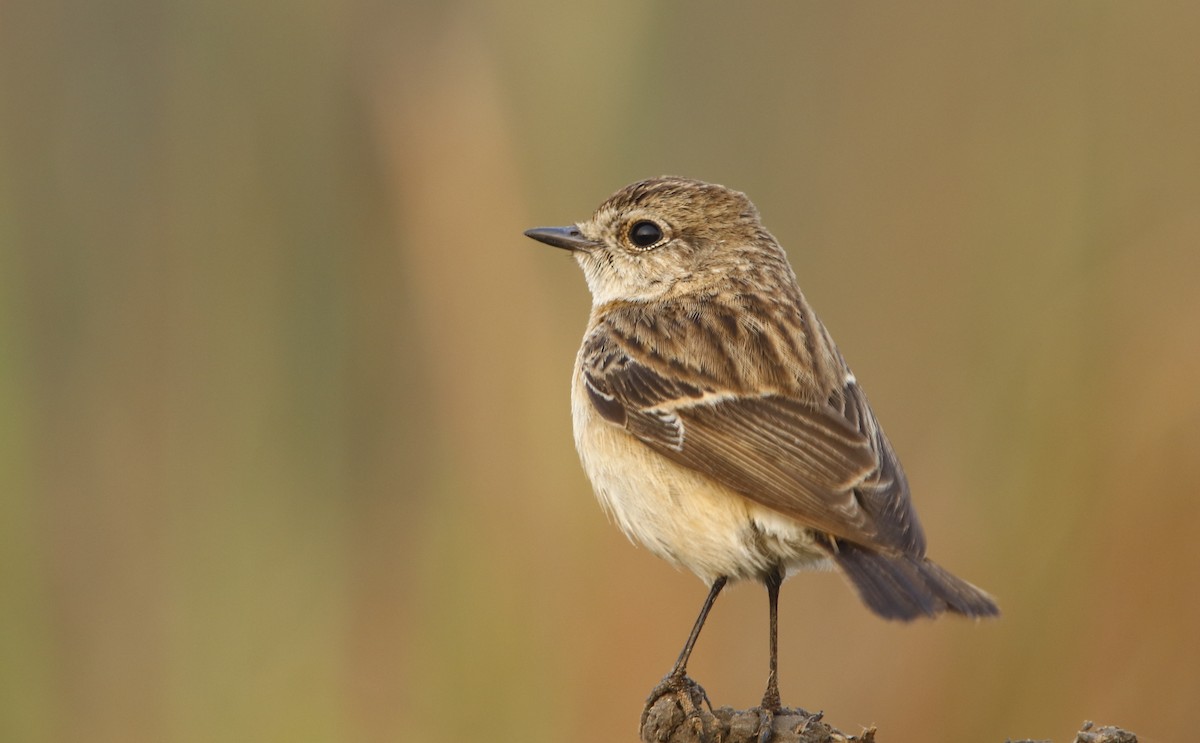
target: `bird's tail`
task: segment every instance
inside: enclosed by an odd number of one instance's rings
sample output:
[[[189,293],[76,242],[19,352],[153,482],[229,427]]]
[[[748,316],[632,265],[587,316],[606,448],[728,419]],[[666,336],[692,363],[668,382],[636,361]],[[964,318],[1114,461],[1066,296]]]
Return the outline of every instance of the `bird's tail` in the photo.
[[[840,540],[832,557],[854,585],[864,603],[873,611],[884,618],[908,621],[921,616],[933,617],[944,612],[951,612],[971,617],[987,617],[999,615],[999,610],[993,599],[985,592],[952,574],[927,558],[904,555],[889,555]]]

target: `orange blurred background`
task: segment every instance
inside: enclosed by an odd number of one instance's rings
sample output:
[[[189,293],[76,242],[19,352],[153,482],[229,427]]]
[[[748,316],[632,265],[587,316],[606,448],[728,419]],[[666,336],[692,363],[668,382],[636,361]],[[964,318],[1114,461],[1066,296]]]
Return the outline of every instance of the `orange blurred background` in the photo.
[[[626,182],[671,172],[746,190],[790,253],[804,289],[841,345],[905,464],[935,559],[999,597],[1003,619],[890,625],[870,616],[836,574],[801,575],[783,587],[780,678],[785,703],[818,709],[847,732],[874,723],[887,743],[1070,738],[1084,718],[1131,728],[1148,741],[1178,740],[1200,698],[1200,549],[1200,63],[1200,8],[1187,4],[1023,1],[979,8],[956,4],[615,2],[587,8],[544,2],[66,2],[0,5],[0,739],[16,741],[634,741],[643,697],[673,662],[706,587],[627,543],[596,506],[572,449],[567,380],[590,300],[570,258],[520,236],[525,227],[574,222]],[[766,677],[766,598],[760,587],[740,586],[720,600],[689,669],[718,704],[755,705]]]

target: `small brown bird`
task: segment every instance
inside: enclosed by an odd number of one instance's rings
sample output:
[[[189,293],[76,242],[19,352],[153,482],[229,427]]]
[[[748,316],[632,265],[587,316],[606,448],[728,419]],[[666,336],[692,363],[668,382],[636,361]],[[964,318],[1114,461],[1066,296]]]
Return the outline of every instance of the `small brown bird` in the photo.
[[[978,618],[999,614],[990,596],[929,560],[903,470],[853,374],[801,292],[782,247],[762,225],[756,208],[744,194],[720,186],[674,176],[637,182],[615,193],[587,220],[571,226],[530,229],[527,237],[570,251],[583,270],[593,298],[591,315],[574,370],[572,401],[575,442],[599,501],[626,534],[665,560],[690,570],[712,587],[677,662],[650,699],[687,687],[686,664],[712,603],[728,580],[755,579],[765,583],[769,597],[770,668],[761,708],[767,717],[781,709],[777,680],[777,597],[782,580],[797,570],[835,564],[845,573],[869,609],[886,618],[904,620],[950,612]]]

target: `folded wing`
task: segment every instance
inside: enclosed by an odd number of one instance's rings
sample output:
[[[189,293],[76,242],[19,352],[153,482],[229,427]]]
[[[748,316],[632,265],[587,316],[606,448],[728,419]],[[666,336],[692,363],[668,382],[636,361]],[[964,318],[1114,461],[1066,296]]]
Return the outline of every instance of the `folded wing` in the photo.
[[[924,539],[911,507],[907,483],[897,460],[854,379],[847,374],[844,385],[819,404],[780,393],[752,395],[716,388],[710,381],[659,358],[638,358],[600,328],[584,348],[584,380],[591,400],[599,414],[674,462],[707,474],[746,497],[806,525],[872,549],[923,556]]]

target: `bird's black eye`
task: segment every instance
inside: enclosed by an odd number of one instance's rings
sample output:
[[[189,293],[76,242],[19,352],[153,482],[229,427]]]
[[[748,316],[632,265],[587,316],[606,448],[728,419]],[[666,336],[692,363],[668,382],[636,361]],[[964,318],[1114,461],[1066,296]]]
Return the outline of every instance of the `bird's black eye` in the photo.
[[[663,236],[662,229],[652,221],[642,220],[633,224],[629,231],[629,239],[636,246],[642,248],[649,248],[662,240]]]

